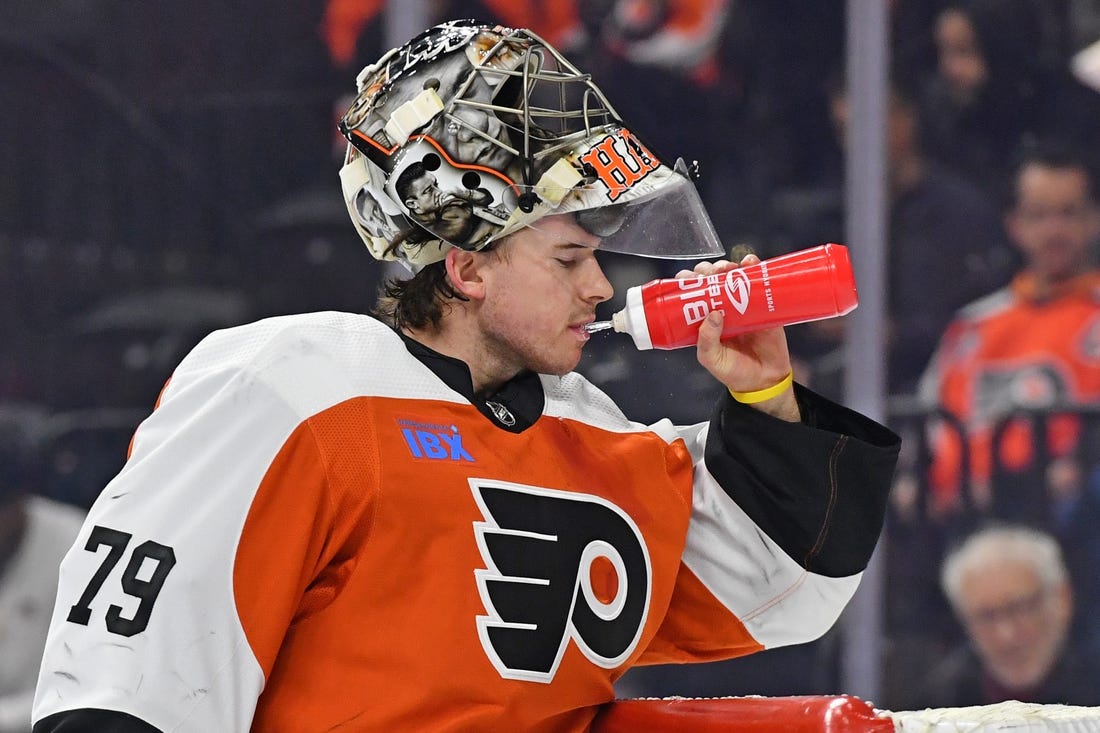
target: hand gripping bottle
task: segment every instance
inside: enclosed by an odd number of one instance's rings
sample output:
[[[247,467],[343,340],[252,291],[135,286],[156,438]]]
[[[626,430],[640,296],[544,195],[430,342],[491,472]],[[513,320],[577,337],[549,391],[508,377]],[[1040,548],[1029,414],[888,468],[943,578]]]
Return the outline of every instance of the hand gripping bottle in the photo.
[[[847,248],[839,244],[829,243],[772,258],[747,267],[736,268],[714,275],[696,277],[659,279],[628,289],[624,309],[613,314],[610,326],[616,331],[630,334],[638,349],[675,349],[696,344],[699,326],[712,310],[724,310],[723,338],[752,331],[845,315],[858,305],[858,296]],[[607,328],[607,322],[592,325],[591,331]]]

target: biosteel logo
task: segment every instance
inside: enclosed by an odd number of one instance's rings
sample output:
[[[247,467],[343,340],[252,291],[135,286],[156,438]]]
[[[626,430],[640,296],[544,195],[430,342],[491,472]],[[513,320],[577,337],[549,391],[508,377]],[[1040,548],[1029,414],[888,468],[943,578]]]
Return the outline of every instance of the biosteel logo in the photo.
[[[679,298],[682,303],[682,313],[686,324],[700,323],[712,310],[725,310],[726,303],[743,316],[748,307],[751,288],[751,281],[743,269],[734,269],[725,273],[702,277],[681,279],[677,282],[681,291]]]
[[[737,269],[728,271],[724,288],[728,302],[736,309],[738,313],[743,315],[748,308],[751,285],[751,281],[743,269]]]

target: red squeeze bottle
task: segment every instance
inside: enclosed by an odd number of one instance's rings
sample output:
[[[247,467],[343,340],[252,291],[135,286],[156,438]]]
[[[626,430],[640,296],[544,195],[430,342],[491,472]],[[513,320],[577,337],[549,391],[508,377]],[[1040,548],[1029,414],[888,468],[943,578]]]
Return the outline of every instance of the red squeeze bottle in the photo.
[[[768,259],[747,267],[735,268],[718,274],[681,279],[659,279],[627,289],[625,308],[613,314],[611,326],[615,331],[631,334],[637,349],[673,349],[695,345],[700,324],[712,310],[724,310],[723,338],[762,329],[824,319],[846,314],[858,306],[858,296],[847,248],[841,244],[829,243]]]

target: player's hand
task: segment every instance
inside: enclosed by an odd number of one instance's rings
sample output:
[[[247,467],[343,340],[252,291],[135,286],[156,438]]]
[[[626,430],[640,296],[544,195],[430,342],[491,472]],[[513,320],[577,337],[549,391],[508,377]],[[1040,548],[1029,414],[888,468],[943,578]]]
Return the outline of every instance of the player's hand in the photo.
[[[738,335],[723,340],[721,336],[723,319],[723,311],[717,310],[711,312],[700,326],[696,356],[700,364],[729,389],[736,392],[753,392],[771,387],[785,379],[792,369],[785,333],[781,326]],[[800,420],[800,412],[791,387],[772,398],[751,404],[755,408],[792,422]],[[753,265],[761,260],[755,255],[750,253],[738,265],[725,260],[698,263],[692,271],[684,270],[675,275],[681,278],[713,275],[736,267]]]

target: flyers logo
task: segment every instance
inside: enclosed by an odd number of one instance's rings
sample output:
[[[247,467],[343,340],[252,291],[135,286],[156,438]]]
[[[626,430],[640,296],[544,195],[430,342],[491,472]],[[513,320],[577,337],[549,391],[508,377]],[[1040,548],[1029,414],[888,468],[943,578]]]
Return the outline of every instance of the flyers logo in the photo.
[[[744,314],[748,308],[751,283],[746,273],[741,269],[735,269],[728,272],[724,284],[724,289],[727,300],[740,314]]]
[[[647,149],[627,129],[621,129],[599,141],[579,158],[582,163],[594,170],[596,176],[608,189],[608,198],[613,201],[659,167],[660,161]]]
[[[651,566],[647,549],[638,527],[622,510],[602,498],[503,482],[469,479],[470,487],[486,521],[474,523],[476,540],[487,567],[474,573],[486,614],[476,618],[482,648],[503,679],[551,683],[571,639],[588,660],[602,668],[613,668],[624,662],[636,648],[647,618],[651,591]],[[611,574],[611,584],[602,583]]]
[[[1021,408],[1038,408],[1047,407],[1067,401],[1072,391],[1060,363],[1038,363],[1017,365],[990,365],[978,374],[973,387],[973,398],[976,416],[983,422],[988,424]]]

